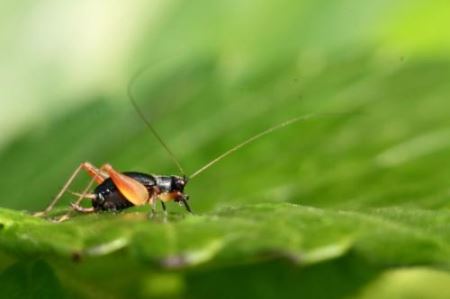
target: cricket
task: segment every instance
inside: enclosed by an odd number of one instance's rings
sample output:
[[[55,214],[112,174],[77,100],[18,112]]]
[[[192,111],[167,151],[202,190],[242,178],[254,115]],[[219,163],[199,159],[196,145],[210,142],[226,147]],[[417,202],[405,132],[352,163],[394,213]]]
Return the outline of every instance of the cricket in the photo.
[[[71,210],[56,221],[64,221],[70,218],[70,213],[74,211],[82,213],[93,213],[103,211],[116,212],[134,206],[150,205],[152,214],[156,213],[156,205],[159,200],[163,210],[167,214],[166,203],[173,201],[185,207],[188,213],[192,213],[189,203],[189,196],[185,192],[186,185],[194,178],[218,162],[247,145],[275,131],[298,122],[322,116],[332,116],[328,114],[312,114],[299,116],[277,124],[258,133],[231,148],[204,165],[190,175],[186,175],[179,161],[140,109],[133,95],[132,88],[135,81],[143,71],[143,69],[133,77],[128,85],[127,92],[129,100],[139,116],[144,122],[158,142],[165,150],[179,171],[179,175],[160,175],[129,171],[123,172],[116,171],[109,163],[98,167],[88,162],[84,162],[79,165],[47,207],[42,211],[33,214],[38,217],[46,216],[68,191],[79,198],[70,204]],[[70,186],[82,171],[87,173],[91,178],[85,189],[80,194],[69,190]],[[91,201],[91,207],[84,207],[80,205],[83,200]],[[93,191],[90,191],[95,183],[97,184]]]

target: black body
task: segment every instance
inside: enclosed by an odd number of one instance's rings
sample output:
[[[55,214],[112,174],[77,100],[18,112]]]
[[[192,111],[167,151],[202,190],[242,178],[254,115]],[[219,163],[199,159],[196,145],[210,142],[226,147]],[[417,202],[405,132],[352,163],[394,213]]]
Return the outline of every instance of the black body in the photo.
[[[96,198],[92,200],[92,205],[96,211],[116,211],[131,207],[133,204],[126,199],[120,192],[115,185],[111,179],[112,178],[107,178],[104,182],[97,186],[94,191]],[[123,174],[128,176],[142,183],[148,189],[150,194],[152,194],[157,181],[154,176],[147,174],[136,172],[124,172]]]
[[[107,178],[104,182],[97,186],[94,191],[95,197],[92,201],[92,205],[95,211],[117,211],[131,207],[133,204],[124,197],[110,178]],[[138,172],[123,172],[123,174],[132,178],[140,182],[146,187],[150,195],[176,191],[183,193],[184,187],[187,181],[187,179],[183,177],[173,176],[163,176],[146,174]],[[190,211],[185,200],[187,200],[188,196],[183,194],[182,197],[174,199],[176,201],[183,201],[187,208]]]

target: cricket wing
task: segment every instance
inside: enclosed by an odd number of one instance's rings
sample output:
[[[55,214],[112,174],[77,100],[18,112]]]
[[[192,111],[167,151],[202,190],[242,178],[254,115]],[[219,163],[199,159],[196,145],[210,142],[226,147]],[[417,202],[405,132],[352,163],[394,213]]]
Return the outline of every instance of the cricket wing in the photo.
[[[128,201],[137,206],[146,204],[149,200],[150,195],[147,189],[143,184],[136,180],[132,178],[120,173],[115,170],[109,165],[108,165],[103,168],[107,171],[111,179],[116,186],[122,194]]]

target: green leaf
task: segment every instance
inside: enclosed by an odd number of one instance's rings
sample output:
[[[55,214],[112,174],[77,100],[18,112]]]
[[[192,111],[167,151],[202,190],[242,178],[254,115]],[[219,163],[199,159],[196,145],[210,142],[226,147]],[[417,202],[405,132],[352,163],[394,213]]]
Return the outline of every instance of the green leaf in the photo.
[[[404,211],[395,208],[377,209],[366,212],[338,210],[327,210],[290,204],[262,203],[231,208],[224,208],[212,213],[201,215],[171,216],[157,215],[150,219],[145,211],[131,211],[115,215],[105,214],[78,217],[63,223],[54,223],[24,214],[4,209],[0,211],[0,222],[2,226],[0,237],[1,249],[18,258],[40,256],[52,263],[57,259],[59,266],[72,263],[89,264],[92,260],[119,254],[123,262],[143,268],[151,272],[159,272],[165,269],[175,269],[186,276],[187,282],[193,277],[204,277],[196,271],[222,276],[229,275],[213,269],[240,269],[252,272],[246,265],[259,264],[282,269],[282,264],[269,261],[284,260],[295,269],[343,258],[348,263],[364,264],[372,273],[367,279],[381,270],[393,267],[415,266],[450,267],[450,234],[438,234],[450,221],[450,213],[419,210]],[[112,260],[114,270],[107,269],[120,276],[124,268]],[[189,285],[184,291],[198,293],[198,289]],[[232,280],[222,282],[233,284]],[[122,277],[123,282],[130,278]],[[412,217],[415,223],[411,224]]]
[[[289,204],[276,204],[266,203],[222,209],[216,212],[200,215],[187,215],[179,219],[157,215],[152,217],[141,211],[133,211],[110,215],[105,214],[78,217],[63,223],[54,223],[24,214],[2,209],[0,214],[2,248],[23,256],[53,255],[68,259],[107,255],[125,249],[141,262],[146,262],[162,268],[181,268],[204,264],[209,262],[229,264],[249,262],[256,258],[284,257],[300,265],[313,264],[342,256],[352,251],[379,265],[449,265],[450,234],[436,234],[446,227],[450,219],[450,212],[439,213],[420,210],[403,211],[393,208],[372,210],[368,212],[320,209]],[[415,219],[415,224],[410,224],[411,217]],[[405,253],[404,248],[411,248]]]
[[[0,274],[0,286],[2,293],[13,299],[32,298],[64,298],[66,297],[54,272],[48,264],[41,260],[36,261],[26,262],[19,262],[9,267]]]

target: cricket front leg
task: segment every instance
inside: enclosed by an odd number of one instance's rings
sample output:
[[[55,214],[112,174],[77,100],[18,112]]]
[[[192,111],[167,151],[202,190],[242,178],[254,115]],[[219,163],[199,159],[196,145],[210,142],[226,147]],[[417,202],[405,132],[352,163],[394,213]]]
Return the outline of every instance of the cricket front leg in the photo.
[[[183,193],[179,192],[176,197],[175,200],[177,202],[181,205],[179,206],[183,205],[188,212],[192,214],[192,211],[188,203],[189,197],[190,196]]]
[[[183,199],[181,200],[185,208],[188,212],[192,214],[192,211],[188,203],[189,197],[190,196],[183,196]]]

